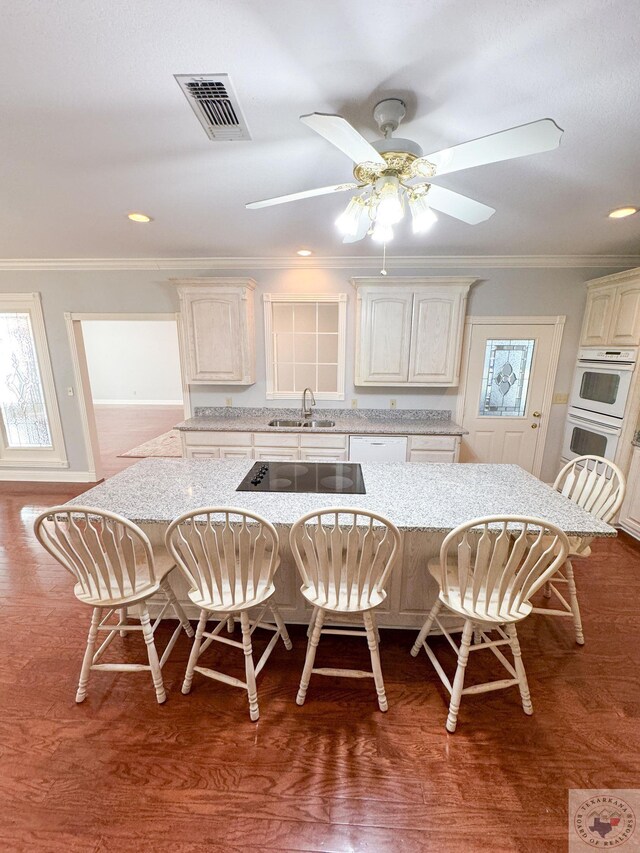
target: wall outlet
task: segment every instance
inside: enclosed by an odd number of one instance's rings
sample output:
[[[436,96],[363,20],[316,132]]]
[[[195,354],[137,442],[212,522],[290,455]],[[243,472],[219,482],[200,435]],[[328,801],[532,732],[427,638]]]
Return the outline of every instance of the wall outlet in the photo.
[[[567,404],[569,399],[569,393],[557,393],[553,395],[552,404],[560,405],[563,404]]]
[[[225,401],[225,405],[228,407],[230,407],[233,405],[232,401],[232,397],[227,397]]]
[[[358,400],[357,398],[353,398],[351,401],[351,408],[353,409],[357,409],[358,407]]]
[[[390,399],[389,403],[390,407],[390,409],[396,409],[397,407],[397,400],[395,399]]]
[[[75,396],[74,395],[74,388],[70,386],[68,387],[67,388],[67,395],[71,397]]]

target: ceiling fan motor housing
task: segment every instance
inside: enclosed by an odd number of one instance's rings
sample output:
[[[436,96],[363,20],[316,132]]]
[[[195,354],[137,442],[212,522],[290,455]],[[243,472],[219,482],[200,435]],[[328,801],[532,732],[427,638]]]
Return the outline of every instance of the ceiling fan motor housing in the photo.
[[[377,123],[381,133],[388,135],[395,131],[406,114],[406,105],[401,99],[395,98],[381,100],[375,107],[373,113],[374,118]]]

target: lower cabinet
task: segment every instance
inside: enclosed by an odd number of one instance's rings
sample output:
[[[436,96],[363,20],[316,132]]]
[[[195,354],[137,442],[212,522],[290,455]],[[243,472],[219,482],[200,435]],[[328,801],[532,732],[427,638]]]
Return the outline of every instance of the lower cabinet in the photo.
[[[639,540],[640,538],[640,448],[634,447],[627,483],[627,489],[625,498],[620,511],[618,522],[622,529]]]
[[[243,459],[286,461],[332,462],[348,461],[351,457],[349,447],[350,435],[331,433],[261,433],[204,431],[195,430],[181,433],[184,458]],[[435,462],[457,462],[459,456],[460,436],[423,436],[374,436],[376,443],[382,443],[387,439],[396,443],[401,440],[405,442],[406,450],[402,455],[407,461],[420,463]],[[354,449],[354,460],[365,461]],[[357,442],[352,442],[353,447],[357,447]]]

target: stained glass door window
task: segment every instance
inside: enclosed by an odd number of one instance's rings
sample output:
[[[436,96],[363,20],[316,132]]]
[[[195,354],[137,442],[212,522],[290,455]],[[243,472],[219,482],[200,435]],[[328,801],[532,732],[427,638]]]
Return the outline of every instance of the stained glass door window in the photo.
[[[49,448],[53,446],[36,352],[35,343],[29,312],[0,312],[0,411],[4,428],[6,447],[11,448]]]
[[[486,343],[484,365],[479,408],[479,415],[486,417],[525,417],[530,376],[535,344],[535,340],[520,339],[508,340],[489,339]]]

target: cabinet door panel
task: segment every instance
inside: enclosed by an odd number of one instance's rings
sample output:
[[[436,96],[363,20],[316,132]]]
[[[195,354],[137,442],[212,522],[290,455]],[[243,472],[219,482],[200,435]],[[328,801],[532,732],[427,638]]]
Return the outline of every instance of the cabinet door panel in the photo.
[[[414,298],[413,318],[412,323],[409,381],[417,383],[452,384],[457,380],[458,366],[458,342],[460,323],[462,298],[459,294],[448,291],[431,290],[427,293],[417,293]]]
[[[406,383],[408,378],[409,352],[413,295],[412,291],[393,291],[373,290],[362,293],[361,298],[359,354],[356,384],[366,383],[387,384]]]
[[[187,446],[185,449],[185,456],[190,459],[207,458],[211,458],[220,459],[220,448],[209,446]]]
[[[346,450],[310,448],[305,448],[300,450],[300,459],[305,461],[314,462],[330,462],[332,461],[339,462],[347,460],[347,454]]]
[[[238,353],[238,346],[240,338],[240,294],[216,294],[216,295],[190,299],[189,304],[191,333],[193,338],[192,356],[193,378],[203,380],[212,376],[218,379],[225,378],[230,381],[242,379],[242,360]]]
[[[595,346],[607,344],[608,331],[612,320],[614,306],[615,288],[604,290],[594,291],[588,293],[581,339],[581,346]]]
[[[249,447],[220,447],[220,459],[253,459],[253,449]]]
[[[638,345],[640,341],[640,283],[631,285],[621,286],[617,289],[613,309],[613,317],[608,336],[607,344],[626,345]]]

